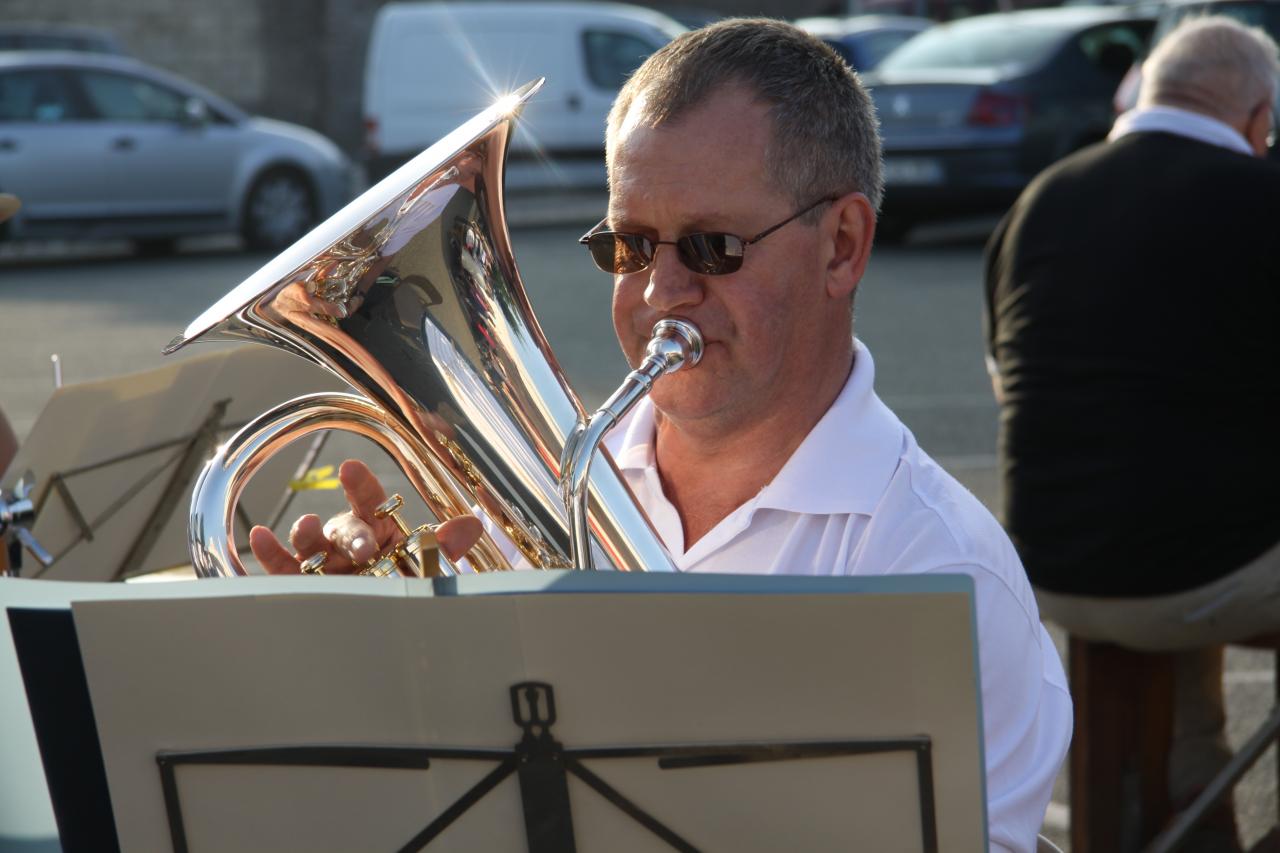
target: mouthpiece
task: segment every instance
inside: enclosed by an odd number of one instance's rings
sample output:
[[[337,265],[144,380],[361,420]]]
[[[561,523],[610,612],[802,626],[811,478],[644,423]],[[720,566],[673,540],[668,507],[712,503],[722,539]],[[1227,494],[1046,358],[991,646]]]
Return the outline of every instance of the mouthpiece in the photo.
[[[655,359],[662,368],[660,375],[665,375],[687,367],[695,366],[700,360],[703,352],[703,339],[697,327],[685,320],[670,318],[659,321],[653,328],[651,338],[647,346],[645,364]]]

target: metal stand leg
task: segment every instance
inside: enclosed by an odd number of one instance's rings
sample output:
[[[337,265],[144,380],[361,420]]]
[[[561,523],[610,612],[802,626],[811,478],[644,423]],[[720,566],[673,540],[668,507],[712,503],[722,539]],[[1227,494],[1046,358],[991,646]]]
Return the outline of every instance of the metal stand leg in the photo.
[[[1276,706],[1264,724],[1249,740],[1185,811],[1179,814],[1170,826],[1160,833],[1146,849],[1146,853],[1171,853],[1184,841],[1187,835],[1222,796],[1229,791],[1257,760],[1266,749],[1280,734],[1280,706]]]

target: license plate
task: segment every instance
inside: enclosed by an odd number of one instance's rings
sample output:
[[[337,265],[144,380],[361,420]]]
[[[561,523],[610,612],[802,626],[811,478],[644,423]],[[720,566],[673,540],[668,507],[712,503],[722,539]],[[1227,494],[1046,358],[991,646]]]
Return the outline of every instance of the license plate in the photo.
[[[912,185],[933,185],[942,183],[944,176],[942,165],[938,160],[926,158],[894,158],[885,158],[883,171],[885,184]]]

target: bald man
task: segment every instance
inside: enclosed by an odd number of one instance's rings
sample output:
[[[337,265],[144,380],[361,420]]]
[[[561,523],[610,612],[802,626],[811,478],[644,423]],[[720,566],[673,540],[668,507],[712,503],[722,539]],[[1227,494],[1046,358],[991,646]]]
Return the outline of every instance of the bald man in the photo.
[[[1280,311],[1280,243],[1274,211],[1280,195],[1280,166],[1266,159],[1276,96],[1277,46],[1266,34],[1221,17],[1191,19],[1162,40],[1146,62],[1139,108],[1119,118],[1108,141],[1070,156],[1035,179],[987,245],[988,361],[1002,410],[999,446],[1005,521],[1038,595],[1041,613],[1078,636],[1140,649],[1180,652],[1171,789],[1175,805],[1185,805],[1228,755],[1223,738],[1222,643],[1280,630],[1280,611],[1273,598],[1280,586],[1280,377],[1280,340],[1273,328]],[[1239,849],[1226,808],[1199,850]]]

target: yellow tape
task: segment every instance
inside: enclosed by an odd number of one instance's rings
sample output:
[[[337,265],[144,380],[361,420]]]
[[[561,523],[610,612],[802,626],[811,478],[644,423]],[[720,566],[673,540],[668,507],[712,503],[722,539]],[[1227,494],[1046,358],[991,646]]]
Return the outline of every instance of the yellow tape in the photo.
[[[294,492],[313,490],[334,490],[342,487],[340,482],[334,475],[335,467],[331,465],[312,469],[306,472],[302,478],[290,481],[288,488]]]

